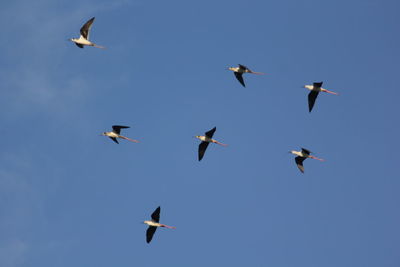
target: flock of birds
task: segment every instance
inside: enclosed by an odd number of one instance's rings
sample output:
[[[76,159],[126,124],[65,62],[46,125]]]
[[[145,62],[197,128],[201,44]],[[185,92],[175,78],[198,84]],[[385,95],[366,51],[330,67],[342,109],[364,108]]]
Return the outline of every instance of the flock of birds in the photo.
[[[89,33],[95,18],[93,17],[82,26],[80,30],[80,38],[72,38],[68,40],[73,42],[80,48],[84,48],[84,46],[90,46],[104,49],[105,47],[95,44],[89,40]],[[159,223],[161,207],[158,207],[151,215],[151,220],[147,220],[143,222],[149,226],[146,232],[146,239],[147,243],[150,243],[157,228],[158,227],[163,227],[172,229],[176,229],[174,227]],[[205,135],[195,136],[197,138],[201,141],[198,148],[198,159],[200,162],[203,158],[209,143],[214,143],[223,146],[228,146],[212,138],[217,128],[215,127],[205,133]],[[322,87],[323,82],[315,82],[311,85],[306,85],[303,87],[309,90],[308,99],[309,112],[311,112],[314,106],[317,97],[320,92],[324,92],[336,95],[339,94],[323,88]],[[307,149],[301,147],[301,151],[297,151],[293,150],[288,152],[296,156],[295,162],[299,170],[304,173],[303,161],[308,158],[324,161],[324,160],[311,155],[311,152]],[[108,132],[104,132],[100,135],[108,137],[119,145],[118,138],[127,140],[133,142],[138,143],[139,141],[121,135],[121,129],[131,128],[129,126],[113,125],[112,128],[114,130]],[[261,75],[265,73],[259,72],[255,72],[243,65],[239,64],[238,67],[230,67],[227,69],[233,71],[236,78],[244,88],[246,86],[243,78],[243,74],[247,73]]]

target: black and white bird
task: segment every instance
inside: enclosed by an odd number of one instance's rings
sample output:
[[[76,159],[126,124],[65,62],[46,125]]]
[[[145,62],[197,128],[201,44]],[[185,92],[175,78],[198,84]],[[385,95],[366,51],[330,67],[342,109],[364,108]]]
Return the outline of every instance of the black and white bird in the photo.
[[[313,85],[305,85],[304,88],[306,88],[311,91],[308,96],[309,113],[310,112],[311,112],[315,103],[317,97],[319,93],[320,92],[324,92],[336,95],[338,95],[338,93],[327,90],[323,88],[322,87],[323,82],[314,82]]]
[[[248,73],[262,75],[265,73],[258,72],[254,72],[250,70],[250,69],[243,65],[239,64],[238,63],[238,67],[229,67],[228,69],[234,72],[234,74],[237,79],[242,85],[244,88],[245,86],[244,80],[243,78],[243,74],[246,73]]]
[[[91,27],[95,19],[95,17],[93,17],[84,24],[80,30],[80,37],[78,38],[74,38],[68,39],[71,41],[75,43],[78,47],[83,48],[85,47],[83,46],[91,46],[103,49],[105,48],[102,46],[100,46],[90,41],[89,40],[89,36]]]
[[[119,138],[131,141],[136,143],[140,142],[139,141],[125,137],[125,136],[120,135],[121,129],[131,128],[128,126],[114,125],[112,126],[113,130],[113,131],[108,132],[104,132],[100,135],[104,136],[108,136],[111,139],[116,143],[119,144],[117,138]]]
[[[216,127],[214,127],[214,128],[206,132],[204,136],[194,136],[197,138],[202,141],[199,145],[198,152],[198,160],[201,161],[209,144],[209,143],[213,143],[218,144],[222,146],[228,146],[225,144],[223,144],[212,138],[216,130]]]
[[[310,156],[311,152],[310,151],[304,148],[302,148],[301,151],[297,151],[293,150],[289,152],[295,155],[297,155],[297,157],[295,157],[295,161],[297,165],[297,166],[302,173],[304,173],[304,169],[303,162],[305,159],[310,158],[322,161],[324,161],[324,160],[311,155]]]
[[[163,227],[171,229],[176,229],[176,227],[170,226],[163,224],[159,223],[160,217],[160,206],[152,213],[151,218],[153,219],[144,221],[143,223],[149,225],[149,226],[146,232],[146,239],[147,243],[150,243],[153,237],[153,236],[157,229],[157,227]]]

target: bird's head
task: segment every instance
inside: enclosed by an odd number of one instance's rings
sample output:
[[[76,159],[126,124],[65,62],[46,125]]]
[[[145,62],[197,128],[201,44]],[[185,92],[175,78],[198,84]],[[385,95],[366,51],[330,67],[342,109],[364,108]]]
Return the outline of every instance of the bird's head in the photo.
[[[235,71],[235,68],[233,67],[228,67],[228,70]]]

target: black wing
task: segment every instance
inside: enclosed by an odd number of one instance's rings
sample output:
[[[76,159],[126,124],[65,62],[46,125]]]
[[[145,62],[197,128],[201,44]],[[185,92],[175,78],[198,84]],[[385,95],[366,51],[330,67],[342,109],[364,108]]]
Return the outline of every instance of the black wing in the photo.
[[[313,86],[316,87],[322,87],[323,82],[317,82],[313,83]]]
[[[216,127],[214,127],[214,128],[210,130],[205,133],[206,137],[211,138],[212,138],[215,131],[216,131]]]
[[[152,213],[151,217],[153,221],[158,223],[160,218],[160,206]]]
[[[92,18],[85,23],[80,30],[80,34],[86,39],[88,40],[89,38],[89,32],[93,22],[95,18],[94,16],[93,18]]]
[[[303,148],[302,149],[302,153],[308,155],[312,154],[310,153],[312,152],[307,149]]]
[[[118,125],[114,125],[112,126],[113,132],[114,132],[119,135],[121,130],[121,129],[130,128],[129,126],[122,126]]]
[[[239,64],[238,64],[240,69],[245,70],[243,71],[247,70],[249,71],[251,70],[247,67],[243,65]]]
[[[244,73],[242,73],[234,72],[234,74],[237,79],[242,85],[244,88],[245,86],[245,85],[242,74]]]
[[[311,91],[308,96],[309,112],[311,112],[315,103],[317,97],[319,93],[319,91]]]
[[[298,156],[295,159],[295,161],[297,165],[297,166],[302,173],[304,173],[304,170],[303,161],[307,158]]]
[[[201,161],[203,157],[208,146],[209,142],[202,142],[199,144],[198,153],[198,160]]]
[[[118,140],[116,139],[118,138],[112,137],[108,137],[111,139],[116,143],[119,144]]]
[[[78,47],[83,48],[85,47],[81,44],[75,43]]]
[[[153,236],[157,229],[157,227],[151,226],[149,226],[146,232],[146,239],[147,243],[150,243],[153,237]]]

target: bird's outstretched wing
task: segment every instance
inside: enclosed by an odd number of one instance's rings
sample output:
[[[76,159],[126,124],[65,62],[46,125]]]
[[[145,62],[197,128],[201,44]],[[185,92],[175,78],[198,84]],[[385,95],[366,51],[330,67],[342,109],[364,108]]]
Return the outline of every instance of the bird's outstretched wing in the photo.
[[[313,85],[315,87],[320,87],[318,88],[322,87],[323,82],[314,82]]]
[[[149,226],[146,232],[146,239],[147,243],[150,243],[153,237],[153,236],[157,229],[157,227],[151,226]]]
[[[116,139],[118,138],[112,137],[108,137],[111,139],[116,143],[119,144],[118,140]]]
[[[84,46],[82,44],[76,43],[75,44],[80,48],[84,48]]]
[[[249,71],[251,70],[247,67],[241,64],[238,64],[239,68],[243,70],[243,71],[248,70]]]
[[[114,125],[112,126],[113,132],[114,132],[119,135],[121,130],[121,129],[130,128],[129,126],[122,126],[118,125]]]
[[[209,142],[203,142],[205,141],[201,142],[199,145],[198,152],[198,160],[201,161],[209,144]]]
[[[237,79],[242,85],[244,87],[246,87],[244,81],[243,77],[243,73],[235,72],[234,73],[234,74]]]
[[[309,112],[311,112],[315,103],[317,97],[319,93],[319,91],[311,91],[308,96],[308,102],[309,108]]]
[[[206,137],[211,138],[213,137],[215,130],[216,132],[216,127],[214,127],[214,128],[206,132],[205,135]]]
[[[92,24],[94,21],[95,17],[92,18],[85,23],[80,30],[80,34],[87,40],[89,40],[89,35],[90,29],[92,25]]]
[[[153,221],[158,223],[160,218],[160,206],[152,213],[151,217]]]
[[[312,152],[307,149],[303,148],[302,149],[302,153],[308,155],[312,154],[310,153]]]
[[[304,173],[304,170],[303,161],[307,158],[298,156],[296,158],[295,156],[295,161],[297,165],[297,166],[302,173]]]

